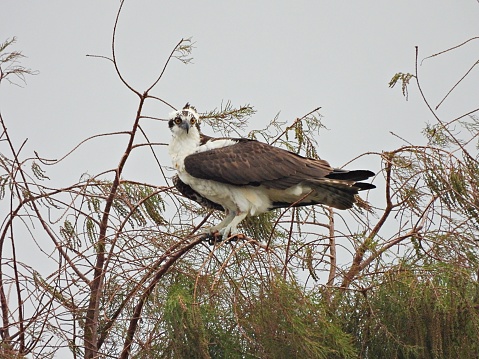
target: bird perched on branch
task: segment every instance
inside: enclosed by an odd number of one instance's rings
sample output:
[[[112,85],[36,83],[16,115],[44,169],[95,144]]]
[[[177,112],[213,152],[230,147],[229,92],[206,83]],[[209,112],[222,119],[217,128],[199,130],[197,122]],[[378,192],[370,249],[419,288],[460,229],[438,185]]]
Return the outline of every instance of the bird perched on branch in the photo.
[[[175,186],[182,194],[209,208],[224,210],[226,215],[223,221],[207,230],[212,234],[218,234],[224,239],[238,234],[238,225],[247,216],[254,216],[276,208],[281,208],[322,204],[342,210],[352,208],[358,191],[373,189],[374,185],[363,182],[375,174],[368,170],[354,170],[350,171],[332,168],[325,160],[302,157],[298,154],[251,139],[241,138],[212,138],[201,133],[199,116],[195,108],[187,104],[182,110],[171,113],[168,124],[172,134],[172,139],[169,146],[169,154],[178,176],[175,180]]]

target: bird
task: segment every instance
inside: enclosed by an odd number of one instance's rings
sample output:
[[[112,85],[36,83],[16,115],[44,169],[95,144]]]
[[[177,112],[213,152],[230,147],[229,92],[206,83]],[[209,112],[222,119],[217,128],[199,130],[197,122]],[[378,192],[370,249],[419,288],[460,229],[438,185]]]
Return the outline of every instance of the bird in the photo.
[[[168,121],[171,137],[168,150],[173,166],[177,173],[173,180],[176,189],[187,198],[191,199],[208,208],[225,211],[225,217],[220,223],[207,229],[203,233],[220,237],[223,240],[239,235],[238,225],[248,216],[256,216],[274,209],[314,205],[320,204],[343,210],[352,208],[359,191],[374,189],[375,185],[363,181],[375,175],[371,170],[346,170],[331,167],[329,163],[322,159],[304,157],[296,153],[249,138],[209,137],[200,131],[200,117],[195,107],[187,103],[181,110],[170,113]]]

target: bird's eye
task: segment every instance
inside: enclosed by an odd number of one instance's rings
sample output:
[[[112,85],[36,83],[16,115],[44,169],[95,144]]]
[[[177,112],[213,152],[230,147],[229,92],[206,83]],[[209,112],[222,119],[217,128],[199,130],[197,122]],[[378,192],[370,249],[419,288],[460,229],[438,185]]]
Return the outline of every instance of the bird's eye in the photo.
[[[190,119],[190,124],[193,125],[196,123],[196,119],[195,118],[191,118],[193,119]]]
[[[179,125],[179,123],[180,125],[182,121],[181,118],[178,117],[174,119],[175,124]]]

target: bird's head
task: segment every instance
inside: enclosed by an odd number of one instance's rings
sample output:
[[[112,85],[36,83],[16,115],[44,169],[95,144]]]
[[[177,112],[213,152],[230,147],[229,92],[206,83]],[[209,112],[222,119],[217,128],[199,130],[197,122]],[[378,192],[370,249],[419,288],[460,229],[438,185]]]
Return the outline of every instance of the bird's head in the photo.
[[[188,103],[187,103],[182,110],[176,111],[170,113],[170,118],[168,124],[171,131],[174,136],[188,135],[192,135],[194,136],[199,135],[200,131],[199,123],[200,119],[198,114],[195,108]]]

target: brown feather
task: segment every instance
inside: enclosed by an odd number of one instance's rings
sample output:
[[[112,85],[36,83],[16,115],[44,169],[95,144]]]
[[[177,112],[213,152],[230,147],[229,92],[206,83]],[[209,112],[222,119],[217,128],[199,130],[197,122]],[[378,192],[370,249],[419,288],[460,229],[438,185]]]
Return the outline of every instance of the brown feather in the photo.
[[[245,186],[250,185],[254,186],[263,185],[268,188],[285,189],[309,179],[321,179],[334,172],[333,168],[324,160],[306,158],[291,152],[253,140],[239,139],[236,144],[190,155],[185,158],[185,169],[191,175],[198,178],[213,180],[222,183]]]

